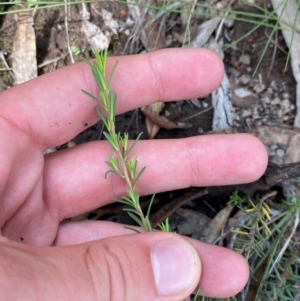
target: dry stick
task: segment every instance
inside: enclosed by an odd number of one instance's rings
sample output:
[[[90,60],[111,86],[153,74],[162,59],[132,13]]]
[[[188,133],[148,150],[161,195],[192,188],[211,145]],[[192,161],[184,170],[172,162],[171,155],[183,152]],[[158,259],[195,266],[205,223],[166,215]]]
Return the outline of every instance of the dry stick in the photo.
[[[181,207],[188,202],[207,194],[209,190],[205,189],[198,191],[200,192],[193,193],[187,197],[184,197],[178,200],[176,200],[164,206],[157,212],[153,215],[151,219],[153,220],[153,216],[154,218],[158,215],[157,220],[152,223],[153,228],[155,228],[169,217],[179,208]]]
[[[2,61],[5,67],[3,70],[1,67],[0,71],[8,71],[11,77],[15,80],[15,75],[14,77],[13,69],[9,67],[9,66],[6,61],[3,51],[0,51],[0,58]]]
[[[141,110],[144,114],[146,116],[155,124],[156,124],[161,128],[169,130],[178,128],[185,129],[190,127],[190,125],[182,122],[174,122],[169,120],[165,117],[157,114],[150,109],[149,108],[148,106],[144,106],[146,107],[142,107]]]
[[[295,162],[297,163],[292,163],[282,166],[279,167],[274,171],[268,174],[266,174],[265,179],[266,184],[271,187],[272,186],[279,184],[284,181],[294,178],[300,177],[300,162]]]
[[[47,60],[42,63],[38,65],[38,68],[41,68],[50,64],[55,63],[56,63],[60,60],[65,58],[64,54],[63,56],[58,57],[58,58]]]
[[[67,44],[68,50],[72,64],[74,64],[74,60],[72,51],[70,45],[69,33],[68,26],[68,9],[67,0],[65,0],[65,16],[64,21],[66,33]]]
[[[182,120],[182,121],[186,121],[198,116],[201,115],[206,112],[211,110],[212,109],[213,109],[212,105],[211,107],[208,107],[208,108],[201,111],[193,115],[187,117],[183,119]]]

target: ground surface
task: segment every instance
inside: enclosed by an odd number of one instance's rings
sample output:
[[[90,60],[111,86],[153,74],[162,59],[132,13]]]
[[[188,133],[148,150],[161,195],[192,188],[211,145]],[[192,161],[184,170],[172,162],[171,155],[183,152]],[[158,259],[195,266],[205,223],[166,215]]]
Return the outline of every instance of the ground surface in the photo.
[[[283,131],[293,131],[293,124],[295,113],[295,83],[289,63],[285,69],[288,49],[279,30],[274,35],[258,68],[256,74],[252,76],[273,28],[261,27],[240,41],[228,47],[224,53],[224,61],[230,81],[234,114],[233,127],[226,132],[250,132],[261,138],[268,148],[271,161],[278,164],[284,164],[287,143]],[[109,33],[111,38],[109,49],[111,55],[127,55],[167,47],[182,47],[185,26],[184,18],[178,13],[171,13],[164,16],[164,20],[160,19],[146,30],[146,38],[135,39],[142,27],[136,28],[137,21],[127,5],[114,2],[101,2],[87,5],[91,23],[97,25],[105,33]],[[64,8],[46,9],[36,11],[34,17],[34,25],[36,37],[38,73],[40,75],[71,64],[70,54],[68,50],[68,44],[77,49],[77,55],[73,53],[75,61],[80,61],[82,57],[91,58],[91,47],[82,29],[82,5],[73,5],[68,8],[67,19]],[[154,221],[160,220],[162,213],[161,204],[167,203],[183,205],[172,218],[174,229],[181,233],[200,238],[202,229],[221,209],[225,207],[230,195],[237,187],[215,187],[202,197],[200,188],[192,188],[180,191],[168,192],[157,196],[153,211],[160,211],[152,217]],[[206,134],[212,131],[213,110],[210,97],[179,103],[168,103],[161,114],[173,121],[188,121],[190,127],[186,129],[176,129],[172,130],[160,129],[155,139],[179,138]],[[13,42],[18,23],[16,15],[10,14],[0,18],[0,48],[9,66],[11,66]],[[117,117],[117,130],[129,132],[134,139],[140,131],[144,132],[144,139],[148,138],[145,123],[145,116],[138,110]],[[229,45],[247,33],[253,28],[252,24],[235,21],[223,29],[221,42]],[[116,205],[87,214],[83,217],[109,219],[121,221],[128,221],[125,215],[121,215],[122,209]],[[83,132],[72,140],[72,145],[94,140],[101,138],[102,122]],[[0,61],[1,74],[0,81],[0,90],[4,90],[14,85],[14,80],[9,71],[3,71],[7,67]],[[106,18],[117,21],[119,26],[115,31],[104,22],[103,9],[112,14]],[[232,8],[244,11],[258,12],[253,8],[237,3]],[[261,192],[261,186],[252,185],[247,191],[254,195]],[[192,29],[205,20],[201,17],[192,18]],[[235,94],[236,88],[248,93],[248,97],[240,97]],[[267,0],[259,3],[271,11],[271,6]],[[67,20],[69,38],[67,38],[65,24]],[[170,209],[166,207],[164,211],[167,217]],[[69,145],[58,146],[58,149],[69,147]],[[145,197],[145,208],[148,203]],[[277,184],[276,189],[282,190]],[[194,113],[201,113],[196,117]],[[282,139],[276,139],[279,135]]]

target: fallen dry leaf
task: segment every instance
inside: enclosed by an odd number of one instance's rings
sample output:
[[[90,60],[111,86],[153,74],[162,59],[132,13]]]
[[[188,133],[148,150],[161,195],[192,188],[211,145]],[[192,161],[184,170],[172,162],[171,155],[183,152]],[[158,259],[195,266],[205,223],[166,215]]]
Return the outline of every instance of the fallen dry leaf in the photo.
[[[178,128],[183,129],[189,128],[191,126],[189,123],[177,122],[173,122],[169,120],[165,117],[160,115],[156,112],[152,110],[152,107],[148,106],[146,106],[141,108],[141,110],[148,119],[148,121],[146,120],[146,125],[149,124],[149,130],[147,126],[147,128],[149,136],[150,139],[155,138],[154,137],[160,128],[166,129],[169,130]],[[158,126],[155,129],[154,125]],[[149,123],[150,120],[151,123]],[[154,136],[152,135],[155,134]]]
[[[13,45],[13,61],[12,65],[15,78],[15,85],[25,82],[36,77],[37,77],[36,47],[36,41],[35,32],[33,26],[34,22],[33,21],[32,12],[25,11],[18,14],[19,19]]]
[[[207,243],[213,243],[220,235],[226,224],[228,220],[228,218],[232,211],[234,207],[235,206],[229,205],[228,206],[224,208],[207,224],[205,228],[201,234],[201,236],[200,240]]]
[[[148,134],[149,138],[152,139],[155,137],[158,132],[160,128],[160,126],[153,121],[145,114],[146,115],[146,119],[145,121]],[[164,103],[162,102],[157,102],[148,106],[146,107],[154,114],[159,115],[162,110],[164,106]]]
[[[243,87],[239,87],[232,83],[231,84],[232,96],[231,100],[233,105],[242,108],[251,108],[258,100],[258,96],[247,89]]]

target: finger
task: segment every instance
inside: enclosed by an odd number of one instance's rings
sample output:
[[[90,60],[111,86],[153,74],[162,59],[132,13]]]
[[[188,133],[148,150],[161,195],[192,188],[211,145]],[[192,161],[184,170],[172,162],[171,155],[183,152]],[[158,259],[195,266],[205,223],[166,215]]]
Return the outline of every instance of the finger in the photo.
[[[236,184],[254,181],[262,175],[267,165],[267,155],[264,145],[256,138],[247,134],[240,134],[236,135],[215,135],[173,140],[140,141],[136,146],[132,156],[138,155],[139,169],[146,165],[146,169],[137,186],[138,193],[145,195],[155,192],[169,191],[192,186],[210,186]],[[59,209],[61,216],[61,220],[89,211],[111,202],[115,199],[124,196],[126,189],[123,179],[110,174],[105,180],[104,175],[109,168],[105,163],[107,154],[111,152],[110,147],[103,141],[83,145],[53,154],[46,159],[44,171],[45,180],[44,195],[49,208]]]
[[[233,296],[242,290],[248,279],[249,269],[244,258],[235,252],[225,248],[211,245],[192,239],[188,239],[193,245],[197,251],[201,259],[202,271],[199,284],[201,296],[202,295],[218,298]],[[83,221],[79,222],[67,222],[62,224],[59,229],[56,239],[55,244],[64,246],[82,243],[102,239],[109,237],[132,234],[132,230],[124,228],[124,226],[116,223],[101,221]]]
[[[41,212],[45,213],[48,210],[43,206],[42,202],[30,203],[30,200],[36,200],[37,192],[39,199],[42,192],[42,185],[37,185],[37,183],[41,183],[42,179],[41,175],[43,170],[44,162],[44,158],[43,153],[38,150],[28,135],[24,135],[22,131],[5,119],[0,117],[0,161],[1,163],[0,170],[0,228],[5,232],[5,225],[9,223],[21,215],[19,222],[17,227],[28,226],[28,221],[35,220],[36,224],[39,218],[45,222],[45,218]],[[27,208],[33,208],[37,211],[39,211],[41,216],[38,218],[36,212],[27,219],[24,216],[24,212],[28,213],[22,206],[26,203]],[[33,192],[31,187],[36,184],[41,190]],[[17,233],[14,227],[13,233]],[[29,201],[23,201],[27,199]]]
[[[157,232],[151,233],[137,234],[111,238],[79,245],[66,247],[36,248],[12,243],[0,248],[0,258],[6,258],[0,262],[0,281],[1,294],[4,300],[39,300],[42,295],[44,300],[67,300],[136,301],[180,301],[192,293],[199,281],[201,270],[201,263],[196,249],[186,240],[175,234]]]
[[[62,144],[68,141],[86,128],[99,120],[95,110],[95,101],[82,93],[81,88],[95,95],[99,94],[90,68],[84,63],[79,63],[43,76],[6,91],[1,96],[0,111],[3,116],[31,135],[43,148]],[[203,96],[208,94],[218,86],[223,76],[223,65],[217,55],[208,50],[190,49],[168,49],[142,55],[129,56],[110,58],[108,62],[108,74],[112,68],[115,62],[119,61],[112,83],[112,88],[118,95],[117,113],[120,113],[161,100],[166,101],[172,101]]]

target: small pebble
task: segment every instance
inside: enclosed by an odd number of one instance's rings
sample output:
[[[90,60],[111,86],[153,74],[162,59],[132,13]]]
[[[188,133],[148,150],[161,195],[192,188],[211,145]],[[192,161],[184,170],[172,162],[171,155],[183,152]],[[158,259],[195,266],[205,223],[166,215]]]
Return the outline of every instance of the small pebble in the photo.
[[[268,96],[264,96],[263,98],[262,96],[262,100],[264,104],[269,104],[270,102],[270,98]]]
[[[49,148],[44,151],[44,154],[49,154],[57,151],[58,150],[54,147],[50,148]]]
[[[245,65],[250,65],[251,61],[250,56],[246,54],[242,54],[239,58],[239,62]]]
[[[209,105],[207,102],[203,101],[202,104],[203,108],[207,108]]]
[[[261,84],[262,83],[259,83],[255,84],[253,88],[256,93],[261,93],[264,89],[265,91],[265,85]]]
[[[271,105],[277,105],[281,104],[281,100],[277,97],[276,97],[271,101]]]
[[[284,99],[289,99],[290,95],[287,93],[283,93],[282,96]]]
[[[204,132],[203,128],[199,127],[197,129],[198,134],[203,134]]]
[[[244,74],[240,76],[239,80],[243,85],[247,85],[250,81],[250,77],[251,76],[247,75]]]
[[[67,143],[67,147],[70,148],[76,146],[76,143],[74,141],[70,141]]]

